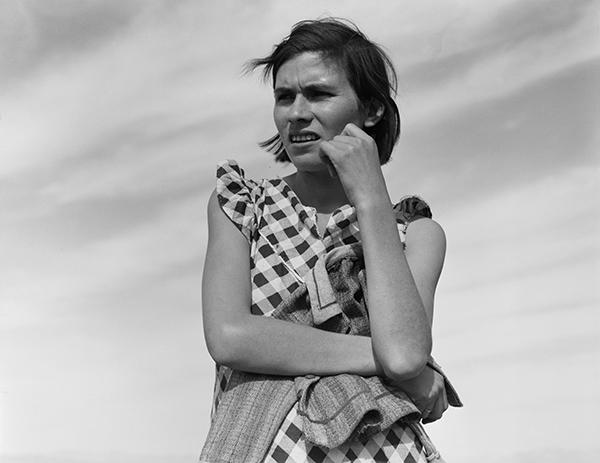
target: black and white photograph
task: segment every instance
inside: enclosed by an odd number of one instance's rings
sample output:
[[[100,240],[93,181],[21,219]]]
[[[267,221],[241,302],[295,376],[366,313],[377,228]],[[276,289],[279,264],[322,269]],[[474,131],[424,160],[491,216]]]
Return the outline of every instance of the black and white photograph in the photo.
[[[0,0],[0,462],[5,463],[534,463],[595,462],[600,454],[600,4],[599,0],[305,0]]]

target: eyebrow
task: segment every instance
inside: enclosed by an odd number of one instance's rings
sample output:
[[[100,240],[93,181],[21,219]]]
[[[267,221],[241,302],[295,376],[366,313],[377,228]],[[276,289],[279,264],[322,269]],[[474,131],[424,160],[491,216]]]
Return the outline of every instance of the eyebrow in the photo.
[[[304,91],[316,91],[314,90],[322,91],[326,91],[333,92],[336,90],[336,86],[330,84],[324,83],[310,83],[303,86],[302,89]],[[293,92],[292,88],[284,86],[276,86],[274,89],[274,93],[280,93]]]

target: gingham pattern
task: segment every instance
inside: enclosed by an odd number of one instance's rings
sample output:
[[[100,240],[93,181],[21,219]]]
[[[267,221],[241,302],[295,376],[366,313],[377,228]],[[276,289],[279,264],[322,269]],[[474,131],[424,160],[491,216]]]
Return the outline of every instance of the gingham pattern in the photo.
[[[389,463],[428,463],[421,442],[415,438],[415,434],[410,428],[395,425],[385,431],[374,436],[366,442],[351,442],[330,450],[307,443],[302,437],[301,423],[295,407],[287,417],[277,434],[264,462],[265,463],[345,463],[349,462],[362,463],[382,462]]]
[[[254,181],[244,178],[244,172],[235,161],[223,161],[217,167],[217,194],[221,207],[250,243],[251,251],[252,313],[269,316],[280,302],[297,288],[303,277],[315,264],[319,257],[337,246],[359,242],[360,235],[354,207],[344,205],[333,213],[323,236],[319,236],[316,221],[316,210],[302,205],[294,193],[282,179]],[[346,444],[341,448],[329,450],[310,445],[302,439],[301,420],[294,408],[281,427],[265,461],[278,463],[323,462],[332,463],[351,462],[426,462],[425,457],[419,441],[409,429],[396,425],[365,443]],[[217,365],[213,409],[217,407],[231,371],[226,367]],[[398,223],[403,241],[405,225]]]

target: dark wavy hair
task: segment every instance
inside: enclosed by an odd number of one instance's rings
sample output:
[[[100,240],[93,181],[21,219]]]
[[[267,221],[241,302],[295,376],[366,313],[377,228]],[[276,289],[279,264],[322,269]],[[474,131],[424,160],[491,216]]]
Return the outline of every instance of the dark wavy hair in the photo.
[[[350,21],[334,18],[327,18],[316,20],[307,20],[296,23],[292,28],[290,35],[277,45],[269,56],[248,61],[244,69],[249,72],[263,66],[263,76],[265,80],[271,79],[274,88],[277,73],[282,64],[300,54],[307,52],[317,52],[325,59],[332,61],[344,70],[352,88],[361,102],[367,103],[374,99],[381,103],[384,109],[383,117],[375,126],[364,129],[375,141],[379,151],[380,163],[384,164],[390,159],[392,151],[400,136],[400,114],[394,99],[397,89],[397,76],[391,60],[381,47],[371,41]],[[283,162],[291,161],[278,134],[259,145],[275,154],[276,161]]]

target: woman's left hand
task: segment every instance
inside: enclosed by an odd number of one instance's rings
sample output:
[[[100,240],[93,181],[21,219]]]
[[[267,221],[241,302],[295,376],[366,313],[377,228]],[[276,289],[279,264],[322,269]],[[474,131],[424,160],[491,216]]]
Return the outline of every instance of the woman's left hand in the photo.
[[[423,370],[419,375],[412,379],[396,383],[409,397],[422,414],[423,423],[429,423],[440,419],[448,407],[445,385],[443,376],[429,366],[425,366]]]
[[[342,132],[331,140],[321,142],[321,159],[328,167],[331,174],[339,176],[351,204],[357,207],[369,202],[378,197],[389,199],[381,168],[377,146],[375,140],[354,124],[350,123],[345,126]]]

